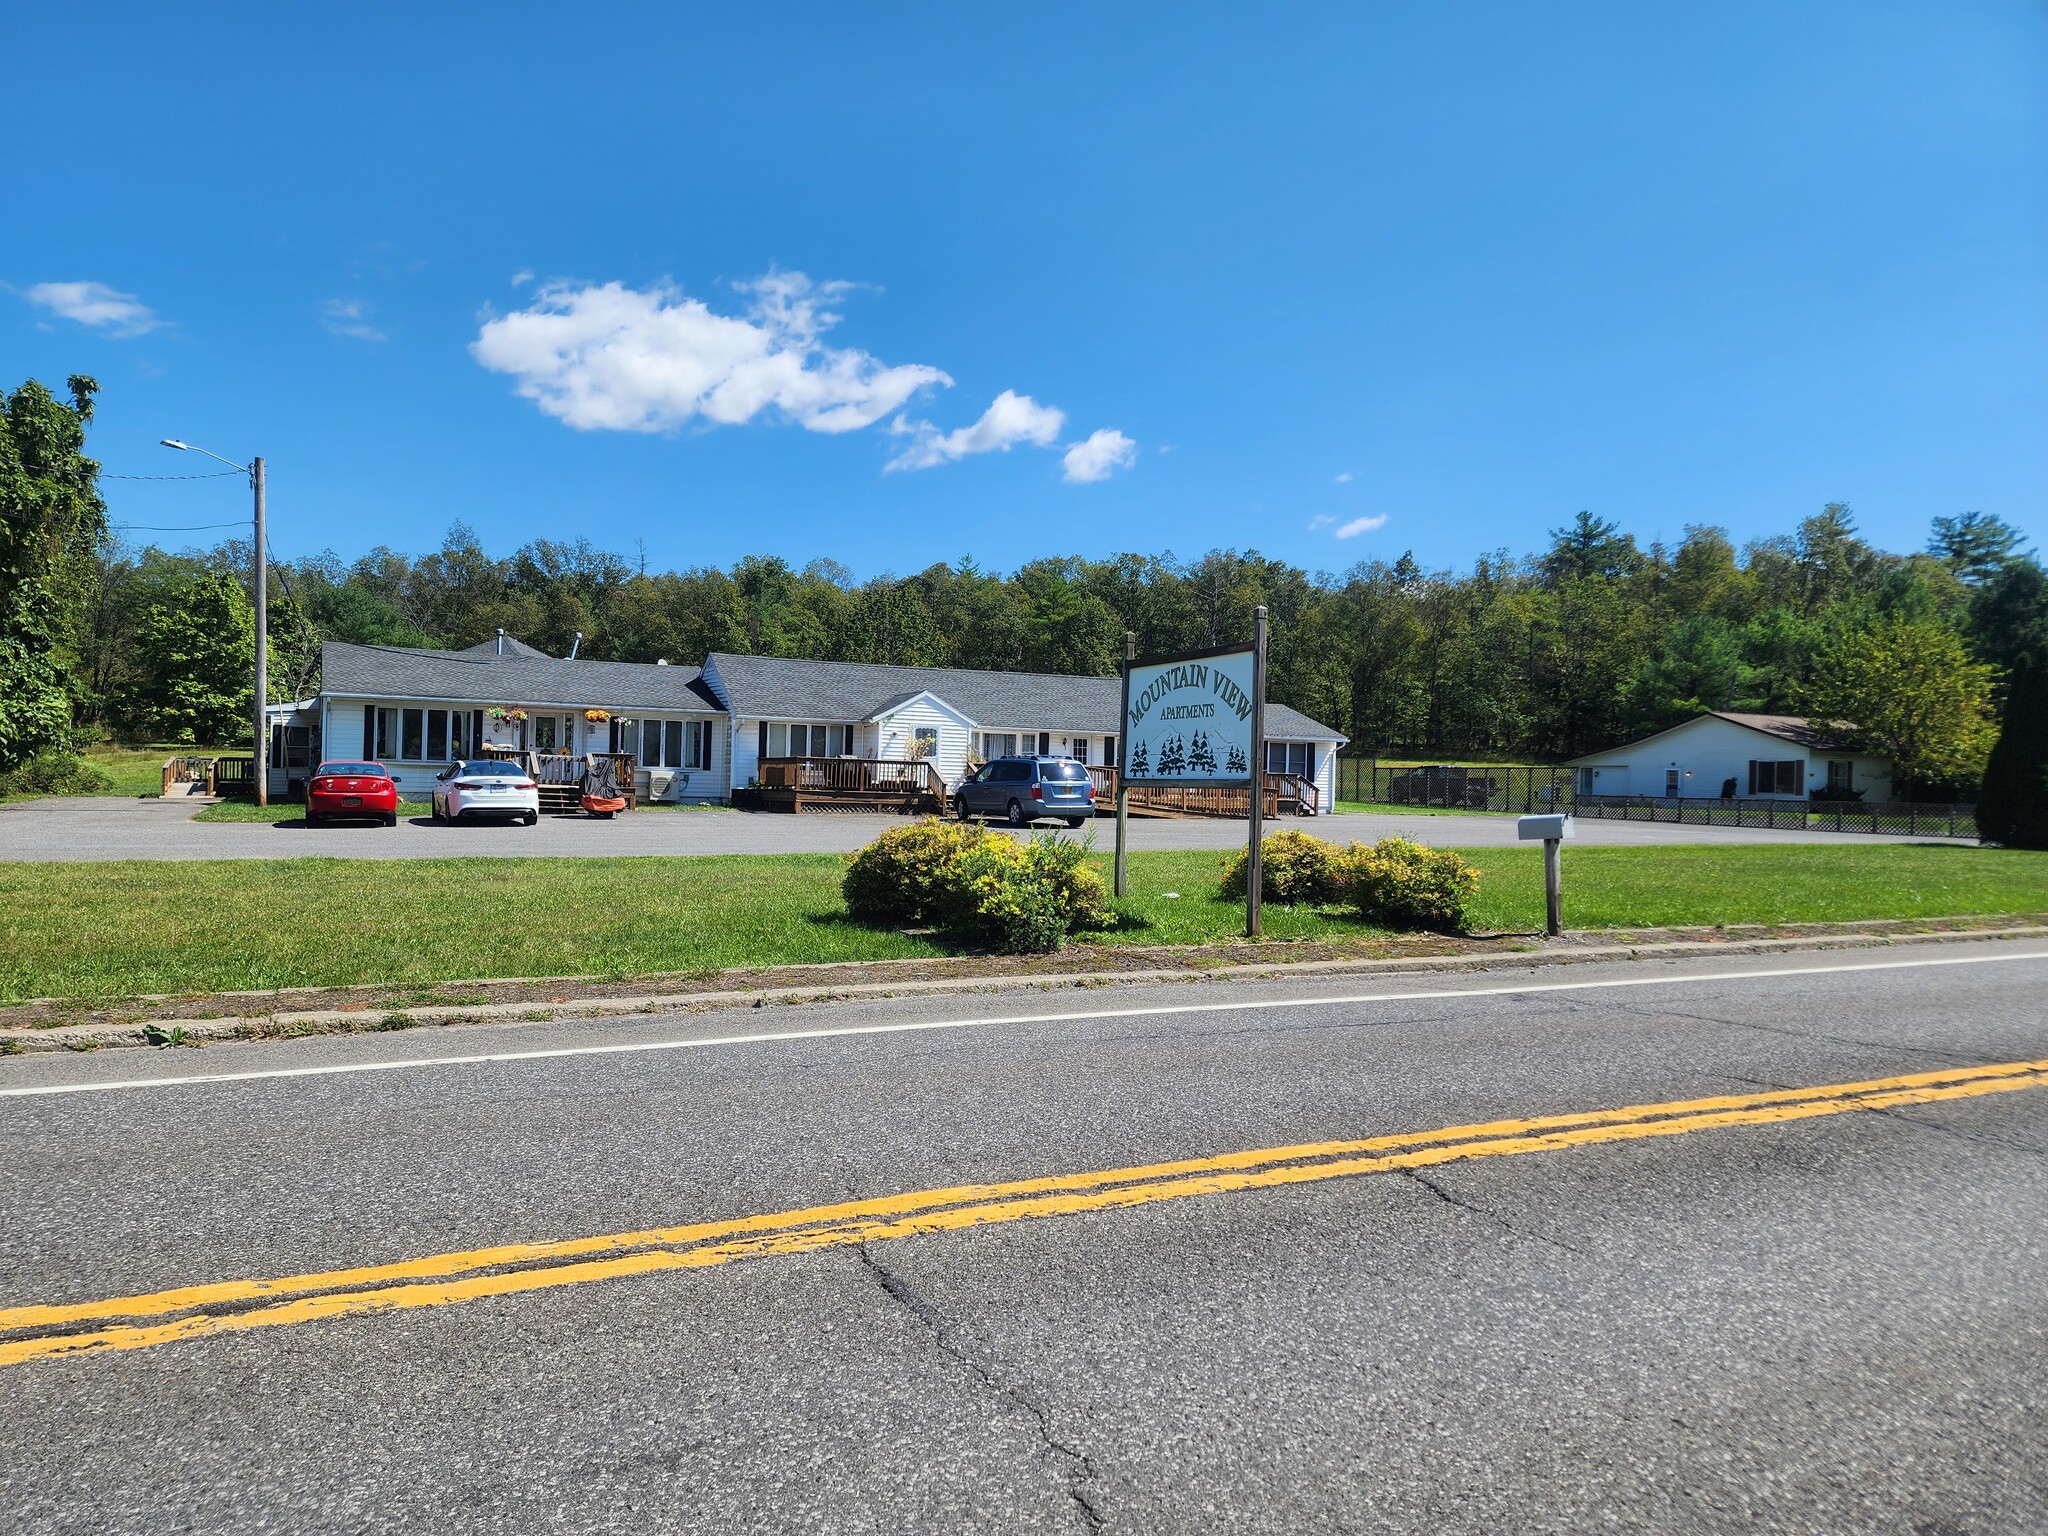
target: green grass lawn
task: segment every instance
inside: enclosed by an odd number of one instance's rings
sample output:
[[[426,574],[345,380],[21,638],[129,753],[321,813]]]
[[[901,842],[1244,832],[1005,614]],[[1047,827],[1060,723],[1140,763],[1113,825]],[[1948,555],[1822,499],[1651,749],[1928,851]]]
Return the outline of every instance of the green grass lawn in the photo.
[[[167,744],[101,744],[87,748],[82,756],[113,778],[113,787],[105,793],[126,798],[160,794],[162,767],[167,758],[178,756],[208,756],[234,755],[236,749]],[[246,742],[239,751],[246,758],[248,750]]]
[[[267,805],[259,805],[253,800],[219,800],[193,817],[193,821],[254,821],[274,826],[303,827],[306,823],[306,807],[295,800],[273,800]],[[410,816],[430,816],[434,814],[433,802],[425,800],[402,800],[397,803],[400,820]]]
[[[340,860],[0,864],[0,1001],[310,985],[434,982],[500,976],[564,974],[620,975],[783,963],[935,956],[950,952],[935,940],[854,926],[840,915],[838,855],[659,858]],[[1565,857],[1567,923],[1579,928],[1840,920],[2048,912],[2048,854],[1954,847],[1750,846],[1569,849]],[[1223,856],[1212,852],[1140,852],[1132,855],[1133,897],[1123,905],[1125,926],[1088,943],[1202,943],[1236,936],[1243,911],[1214,897]],[[1484,873],[1475,919],[1480,930],[1526,932],[1541,924],[1540,849],[1479,850],[1467,855]],[[1266,931],[1275,940],[1363,935],[1372,932],[1340,912],[1268,907]]]

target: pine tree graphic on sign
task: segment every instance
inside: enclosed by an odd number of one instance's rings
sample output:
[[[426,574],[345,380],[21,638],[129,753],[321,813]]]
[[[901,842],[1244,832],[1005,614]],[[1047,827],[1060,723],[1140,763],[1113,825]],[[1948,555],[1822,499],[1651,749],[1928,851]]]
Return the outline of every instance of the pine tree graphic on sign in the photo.
[[[1193,734],[1188,757],[1188,769],[1191,774],[1212,775],[1216,772],[1216,763],[1206,732],[1198,730]]]
[[[1161,740],[1157,768],[1161,777],[1181,774],[1186,768],[1185,748],[1181,736],[1177,733]]]
[[[1143,778],[1148,776],[1150,772],[1149,754],[1146,745],[1142,741],[1137,744],[1129,765],[1130,775],[1135,778]]]
[[[1226,763],[1226,772],[1232,775],[1240,775],[1247,772],[1247,763],[1244,751],[1238,744],[1232,743],[1228,749]]]

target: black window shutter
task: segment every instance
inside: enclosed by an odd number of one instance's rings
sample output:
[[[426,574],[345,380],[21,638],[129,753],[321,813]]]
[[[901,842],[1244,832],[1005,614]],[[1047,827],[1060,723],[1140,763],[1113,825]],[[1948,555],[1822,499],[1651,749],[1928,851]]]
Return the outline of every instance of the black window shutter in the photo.
[[[757,758],[765,759],[768,754],[768,721],[762,720],[758,724]]]
[[[1748,793],[1753,797],[1757,792],[1758,765],[1756,760],[1750,760],[1748,764]]]
[[[1038,754],[1043,755],[1048,754],[1050,749],[1050,732],[1040,732],[1038,739]]]
[[[367,761],[376,760],[376,737],[377,710],[375,705],[366,705],[364,715],[364,742],[362,756]]]

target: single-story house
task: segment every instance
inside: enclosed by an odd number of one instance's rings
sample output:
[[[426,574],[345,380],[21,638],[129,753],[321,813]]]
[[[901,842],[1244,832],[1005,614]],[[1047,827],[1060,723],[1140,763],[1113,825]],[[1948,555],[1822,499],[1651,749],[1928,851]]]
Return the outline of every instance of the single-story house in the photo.
[[[1715,711],[1627,744],[1569,760],[1578,794],[1668,798],[1805,799],[1822,790],[1859,791],[1867,802],[1891,800],[1892,763],[1848,745],[1841,727],[1800,717]]]
[[[316,702],[317,759],[359,758],[383,762],[411,798],[424,799],[446,764],[496,745],[546,753],[629,752],[637,759],[637,788],[643,799],[718,800],[729,794],[727,713],[695,667],[557,658],[503,635],[462,651],[327,642],[322,649],[322,690]]]
[[[493,745],[547,752],[625,752],[636,757],[638,791],[642,799],[722,802],[757,780],[764,757],[923,759],[951,786],[975,763],[1017,753],[1063,754],[1094,764],[1116,765],[1121,698],[1118,678],[892,666],[713,653],[698,667],[553,658],[506,635],[462,651],[329,643],[323,646],[323,692],[296,720],[317,735],[313,759],[361,756],[386,763],[409,795],[423,796],[445,763]],[[1284,705],[1268,704],[1268,768],[1315,782],[1325,807],[1334,802],[1336,754],[1346,737]]]

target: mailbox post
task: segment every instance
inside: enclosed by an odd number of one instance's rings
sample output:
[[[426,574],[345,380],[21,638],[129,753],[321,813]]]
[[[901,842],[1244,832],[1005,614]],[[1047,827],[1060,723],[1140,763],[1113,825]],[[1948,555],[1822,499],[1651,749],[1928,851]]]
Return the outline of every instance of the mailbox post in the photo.
[[[1517,819],[1518,838],[1525,841],[1538,840],[1543,841],[1546,897],[1546,934],[1557,938],[1562,932],[1561,863],[1561,841],[1575,836],[1573,818],[1568,814],[1523,815]]]

